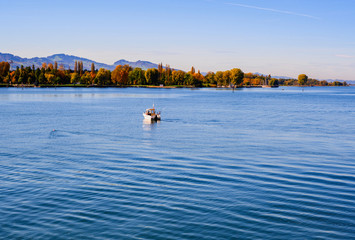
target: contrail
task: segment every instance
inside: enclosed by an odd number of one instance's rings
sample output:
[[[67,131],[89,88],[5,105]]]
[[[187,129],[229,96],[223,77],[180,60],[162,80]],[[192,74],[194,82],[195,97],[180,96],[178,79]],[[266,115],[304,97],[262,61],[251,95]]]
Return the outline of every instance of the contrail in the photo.
[[[299,16],[315,19],[320,20],[320,18],[313,16],[305,14],[303,14],[287,11],[279,10],[270,8],[266,8],[260,7],[249,5],[234,3],[224,3],[228,5],[243,7],[246,8],[256,9],[260,10],[273,12],[285,14]]]

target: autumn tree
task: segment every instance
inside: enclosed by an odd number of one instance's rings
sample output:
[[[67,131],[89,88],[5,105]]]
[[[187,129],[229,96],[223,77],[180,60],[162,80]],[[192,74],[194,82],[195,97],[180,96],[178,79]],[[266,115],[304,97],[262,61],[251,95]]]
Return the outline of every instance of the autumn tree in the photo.
[[[208,86],[210,84],[216,84],[215,77],[215,73],[213,72],[209,72],[205,75],[204,79],[204,83]]]
[[[262,85],[262,84],[264,80],[262,77],[259,76],[255,78],[254,81],[254,85]]]
[[[95,79],[95,83],[99,85],[109,85],[110,83],[111,76],[111,72],[110,71],[103,68],[100,68],[96,75]]]
[[[204,77],[200,72],[200,70],[198,70],[198,72],[194,74],[193,75],[194,80],[193,84],[195,87],[199,87],[202,86],[203,80],[204,82]]]
[[[228,71],[224,71],[223,74],[223,85],[227,87],[229,84],[230,86],[231,80],[231,74],[230,70],[226,70]]]
[[[298,77],[298,81],[299,85],[303,86],[304,85],[305,85],[308,79],[308,76],[305,74],[300,74]]]
[[[91,79],[93,80],[95,77],[95,66],[93,62],[91,65]]]
[[[174,84],[179,85],[184,85],[184,82],[185,72],[180,70],[178,71],[173,71],[172,74],[172,80]]]
[[[47,64],[46,63],[42,63],[42,69],[46,70],[47,68]]]
[[[173,85],[172,76],[172,68],[171,70],[170,65],[167,64],[165,68],[164,77],[164,84],[167,85]]]
[[[78,63],[78,69],[80,76],[83,74],[83,62],[81,61],[79,62]]]
[[[245,73],[244,76],[243,81],[243,85],[250,85],[252,82],[253,77],[253,73]]]
[[[128,65],[123,65],[125,66],[119,65],[118,65],[112,73],[111,76],[112,82],[117,85],[127,85],[128,83],[128,77],[130,70],[131,72],[131,67]]]
[[[328,86],[328,82],[326,80],[322,80],[320,83],[321,86]]]
[[[223,71],[217,71],[215,75],[215,80],[217,84],[217,86],[222,86],[223,84]]]
[[[233,86],[237,86],[241,84],[243,81],[244,75],[243,71],[240,70],[242,69],[236,68],[230,70],[230,82]]]
[[[0,82],[9,74],[10,66],[11,65],[7,62],[0,62]]]
[[[78,73],[76,72],[75,72],[71,74],[70,82],[71,84],[75,84],[79,82],[80,82],[80,77]]]
[[[55,80],[54,82],[55,78],[55,75],[51,73],[46,73],[45,76],[46,79],[49,84],[55,84]]]
[[[51,63],[49,63],[47,67],[48,70],[51,71],[53,70],[53,64]]]
[[[11,81],[11,72],[9,72],[7,76],[3,79],[3,82],[9,84]]]

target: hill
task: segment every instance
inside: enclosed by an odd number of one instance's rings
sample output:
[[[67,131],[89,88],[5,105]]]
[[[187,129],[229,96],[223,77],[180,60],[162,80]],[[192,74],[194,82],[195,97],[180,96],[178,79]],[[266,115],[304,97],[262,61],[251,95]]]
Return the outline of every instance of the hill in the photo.
[[[96,69],[103,68],[111,70],[114,70],[117,65],[123,65],[127,64],[134,68],[139,67],[145,70],[149,68],[157,68],[159,65],[148,61],[141,61],[141,60],[134,62],[129,61],[122,59],[118,61],[111,65],[94,61],[86,58],[82,58],[77,56],[62,54],[56,54],[46,57],[23,58],[7,53],[0,53],[0,62],[5,61],[10,63],[12,69],[16,69],[17,65],[19,68],[21,65],[25,66],[30,66],[34,65],[36,68],[42,66],[42,63],[52,63],[52,64],[56,61],[60,67],[61,63],[67,70],[69,68],[74,69],[75,61],[82,61],[84,69],[91,70],[91,64],[94,63]]]

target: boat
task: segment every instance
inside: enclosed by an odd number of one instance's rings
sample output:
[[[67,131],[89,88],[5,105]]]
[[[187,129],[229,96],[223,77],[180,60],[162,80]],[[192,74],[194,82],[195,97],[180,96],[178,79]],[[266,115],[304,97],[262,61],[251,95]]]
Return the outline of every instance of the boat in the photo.
[[[150,108],[146,109],[146,110],[143,114],[143,115],[145,119],[154,121],[155,120],[161,120],[161,112],[157,112],[155,109],[154,105],[153,103],[153,108]]]

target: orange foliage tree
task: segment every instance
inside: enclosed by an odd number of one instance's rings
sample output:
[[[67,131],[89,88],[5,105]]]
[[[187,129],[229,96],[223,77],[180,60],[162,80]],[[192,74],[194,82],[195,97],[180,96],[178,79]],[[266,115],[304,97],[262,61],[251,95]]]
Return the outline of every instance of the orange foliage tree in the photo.
[[[112,73],[111,75],[111,79],[113,83],[113,84],[118,85],[127,85],[128,81],[129,72],[131,71],[131,67],[128,65],[123,65],[125,66],[119,65],[118,65]]]

